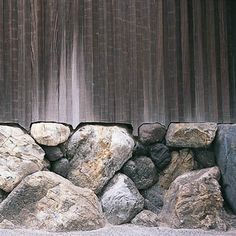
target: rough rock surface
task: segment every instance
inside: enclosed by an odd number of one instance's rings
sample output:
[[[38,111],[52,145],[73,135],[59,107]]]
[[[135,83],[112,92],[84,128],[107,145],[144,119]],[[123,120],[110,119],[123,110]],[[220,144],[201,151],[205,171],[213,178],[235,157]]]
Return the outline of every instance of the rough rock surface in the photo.
[[[139,140],[143,143],[147,145],[155,143],[160,142],[164,139],[166,132],[166,127],[163,125],[159,123],[144,123],[138,128],[138,132]]]
[[[151,145],[149,148],[150,156],[152,160],[156,166],[156,167],[158,171],[162,171],[169,163],[171,159],[170,151],[169,151],[168,147],[163,144],[157,143],[158,144]]]
[[[132,155],[132,151],[134,146],[134,140],[125,128],[114,126],[87,125],[78,129],[70,138],[64,146],[65,148],[67,157],[71,159],[70,163],[71,165],[68,175],[68,179],[80,187],[86,187],[93,190],[98,193],[102,188],[114,175]]]
[[[216,161],[214,151],[210,149],[195,149],[193,150],[194,154],[194,158],[196,161],[199,169],[207,168],[211,167],[216,166]]]
[[[218,130],[215,145],[215,151],[217,163],[221,171],[222,176],[223,192],[226,200],[236,215],[236,124],[224,124],[218,126]]]
[[[167,146],[175,147],[179,147],[196,148],[207,147],[211,144],[215,137],[217,129],[217,124],[215,123],[171,123],[168,128],[166,136],[166,142]]]
[[[159,214],[163,206],[163,199],[165,192],[165,190],[158,185],[158,183],[157,183],[150,188],[145,190],[140,191],[141,195],[143,196],[145,200],[144,205],[144,209],[150,210],[151,211],[157,214]]]
[[[69,159],[64,158],[60,158],[62,159],[52,162],[51,163],[51,171],[55,172],[55,173],[64,177],[66,177],[68,174],[70,166],[70,164],[68,160]]]
[[[107,219],[110,223],[115,225],[129,222],[138,213],[143,209],[144,203],[144,198],[140,194],[131,179],[130,179],[125,175],[119,173],[112,178],[107,185],[104,190],[101,196],[101,202],[104,213]]]
[[[53,146],[42,146],[43,150],[44,150],[46,155],[45,157],[50,161],[54,161],[58,160],[63,157],[63,154],[60,148],[56,146],[55,147]]]
[[[138,189],[145,189],[151,186],[157,181],[158,177],[156,168],[154,164],[150,158],[143,156],[139,156],[141,157],[135,157],[131,159],[123,165],[122,172],[130,178],[135,184]]]
[[[158,227],[159,225],[159,217],[154,213],[148,210],[144,210],[142,211],[138,214],[135,217],[131,222],[133,224],[138,225],[142,225],[148,227]]]
[[[0,189],[0,203],[7,197],[7,193]]]
[[[135,136],[135,145],[133,149],[133,154],[131,155],[136,156],[145,156],[149,155],[149,148],[145,145],[143,145],[140,141],[139,142]]]
[[[179,228],[202,228],[207,229],[218,228],[224,230],[227,228],[224,222],[221,218],[221,214],[223,203],[223,199],[221,195],[220,186],[218,182],[220,175],[220,170],[216,167],[215,167],[189,172],[178,177],[171,185],[169,189],[165,194],[163,210],[160,214],[159,218],[164,222],[168,224],[172,227]]]
[[[44,156],[45,154],[42,148],[36,144],[32,137],[25,132],[19,127],[16,127],[4,125],[0,125],[0,189],[9,192],[26,176],[39,170],[42,170],[44,166]]]
[[[54,231],[90,230],[103,227],[105,223],[100,204],[95,194],[91,190],[80,188],[74,185],[69,181],[49,171],[40,171],[27,177],[14,189],[0,206],[0,222],[4,221],[12,224],[18,227]]]
[[[41,122],[43,123],[32,123],[30,131],[31,135],[39,144],[49,146],[56,146],[59,144],[63,143],[69,138],[70,134],[70,127],[66,125],[59,123],[45,123]]]
[[[182,149],[180,150],[171,152],[171,162],[167,168],[160,174],[158,183],[159,185],[160,186],[165,189],[168,189],[172,182],[179,176],[194,169],[195,165],[193,153],[190,149]]]

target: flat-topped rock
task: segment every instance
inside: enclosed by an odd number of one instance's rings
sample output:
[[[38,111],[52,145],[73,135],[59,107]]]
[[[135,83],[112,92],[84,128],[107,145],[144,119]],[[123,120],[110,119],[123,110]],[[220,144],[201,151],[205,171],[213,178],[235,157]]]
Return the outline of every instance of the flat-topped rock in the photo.
[[[59,123],[51,123],[47,122],[45,123],[41,122],[39,123],[33,123],[31,126],[30,133],[32,137],[36,140],[36,142],[42,145],[51,146],[56,146],[59,144],[63,143],[68,140],[69,137],[71,132],[70,127],[66,125]]]
[[[86,187],[98,193],[103,187],[114,175],[132,155],[132,153],[134,146],[134,140],[126,129],[118,126],[87,125],[85,125],[77,130],[64,145],[64,148],[66,155],[70,160],[70,167],[67,178],[75,184],[81,187]]]
[[[8,192],[12,191],[17,184],[26,176],[30,174],[43,169],[44,167],[44,157],[45,153],[41,147],[35,143],[34,139],[29,135],[22,129],[20,127],[16,127],[4,125],[0,125],[0,189]]]
[[[168,128],[166,136],[166,142],[167,146],[174,147],[184,147],[193,148],[208,147],[213,141],[215,137],[217,129],[217,124],[215,123],[171,123]]]
[[[91,190],[75,186],[69,181],[52,172],[46,171],[40,171],[28,176],[12,191],[0,206],[0,226],[4,227],[6,223],[15,227],[26,228],[37,230],[55,231],[90,230],[101,228],[105,225],[105,220],[101,210],[101,206],[96,195]]]

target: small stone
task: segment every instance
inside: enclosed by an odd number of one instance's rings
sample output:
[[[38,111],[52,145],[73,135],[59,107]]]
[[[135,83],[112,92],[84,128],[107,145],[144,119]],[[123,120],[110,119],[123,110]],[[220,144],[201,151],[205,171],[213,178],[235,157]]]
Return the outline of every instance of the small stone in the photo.
[[[167,190],[173,181],[179,176],[194,169],[195,165],[193,153],[190,149],[182,149],[178,151],[173,151],[171,154],[171,162],[167,168],[160,174],[158,184],[163,188]]]
[[[155,143],[160,142],[164,139],[166,132],[166,127],[163,125],[159,123],[143,123],[138,129],[138,135],[140,140],[143,144],[147,145]]]
[[[133,153],[132,156],[148,156],[149,154],[149,152],[148,147],[147,147],[144,145],[139,141],[135,139],[135,145],[133,149]]]
[[[163,206],[163,199],[165,192],[166,191],[157,184],[159,183],[156,183],[156,184],[149,188],[145,190],[141,190],[140,192],[141,194],[144,198],[145,199],[144,208],[145,209],[149,210],[155,213],[155,214],[159,214]]]
[[[6,192],[11,192],[19,183],[24,177],[30,174],[43,169],[44,167],[44,156],[45,154],[43,150],[40,146],[36,144],[32,137],[25,132],[21,127],[16,126],[0,125],[0,188]]]
[[[126,129],[122,127],[116,126],[88,125],[85,125],[77,130],[64,145],[67,158],[71,159],[69,172],[67,178],[76,185],[82,187],[86,187],[98,193],[99,193],[105,184],[113,177],[116,172],[122,168],[123,164],[131,158],[134,145],[134,141],[132,137]]]
[[[156,169],[154,164],[150,158],[144,156],[140,156],[140,157],[133,158],[129,160],[129,161],[125,163],[122,169],[122,172],[130,178],[135,184],[138,189],[145,189],[151,186],[156,182],[158,178]]]
[[[152,212],[147,210],[144,210],[142,211],[138,214],[136,216],[131,222],[132,224],[145,226],[148,227],[158,227],[159,225],[159,218],[156,214]]]
[[[175,179],[175,180],[167,191],[165,195],[164,201],[164,205],[162,211],[159,216],[160,219],[171,227],[178,228],[195,228],[212,229],[216,228],[221,229],[225,229],[226,225],[221,217],[221,213],[223,208],[223,199],[221,195],[220,186],[218,182],[220,176],[220,172],[218,167],[209,168],[196,171],[192,171],[184,174]]]
[[[51,171],[52,171],[57,174],[63,176],[61,177],[66,177],[69,171],[70,165],[69,160],[65,158],[61,158],[61,159],[51,163]]]
[[[6,198],[8,194],[2,190],[0,188],[0,203]]]
[[[68,140],[69,137],[71,132],[70,127],[66,125],[59,123],[45,123],[42,122],[38,123],[33,123],[31,126],[30,132],[31,136],[35,139],[38,144],[48,146],[56,146],[59,144],[63,143]]]
[[[157,143],[157,144],[150,146],[150,156],[156,167],[159,172],[163,170],[170,162],[171,158],[170,152],[168,148],[168,147],[163,144]]]
[[[43,162],[44,168],[41,170],[48,171],[49,171],[51,167],[51,164],[49,160],[45,158],[44,158]]]
[[[5,227],[6,223],[8,225],[36,230],[55,231],[94,230],[105,226],[105,219],[102,213],[102,209],[97,197],[91,190],[75,186],[71,182],[52,172],[46,171],[40,171],[26,177],[8,196],[0,205],[0,227]]]
[[[117,225],[130,222],[130,220],[136,216],[143,208],[144,204],[144,200],[132,180],[125,175],[119,173],[112,178],[106,186],[101,196],[101,202],[104,214],[109,222],[113,224]]]
[[[194,149],[194,158],[196,161],[199,169],[207,168],[211,167],[216,166],[216,163],[214,151],[213,151],[210,149]]]
[[[190,148],[204,148],[209,146],[213,141],[215,137],[217,129],[217,124],[215,123],[171,123],[168,128],[166,136],[166,142],[167,146],[173,147]]]
[[[51,146],[42,146],[43,150],[45,151],[46,155],[45,157],[50,161],[54,161],[58,160],[63,157],[63,154],[60,148],[56,146],[55,147]]]
[[[223,124],[218,126],[218,130],[215,145],[214,143],[217,163],[221,171],[222,177],[222,183],[223,191],[225,199],[236,215],[236,124]]]

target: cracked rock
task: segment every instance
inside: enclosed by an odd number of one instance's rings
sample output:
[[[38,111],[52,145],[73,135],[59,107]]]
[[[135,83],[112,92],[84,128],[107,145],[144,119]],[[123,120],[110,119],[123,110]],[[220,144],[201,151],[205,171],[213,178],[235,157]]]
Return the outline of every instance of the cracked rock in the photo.
[[[35,143],[34,139],[23,130],[19,127],[16,127],[4,125],[0,125],[0,188],[6,192],[11,192],[23,178],[28,175],[44,168],[44,157],[45,153],[41,147]]]
[[[132,153],[134,146],[134,141],[132,137],[126,129],[118,126],[87,125],[85,125],[77,130],[63,146],[67,156],[70,160],[70,169],[67,178],[77,186],[90,188],[98,194],[103,187],[114,175],[132,155]]]
[[[101,210],[101,206],[96,195],[91,190],[75,186],[69,181],[52,172],[46,171],[40,171],[26,177],[8,196],[0,206],[0,227],[6,227],[11,226],[23,228],[27,228],[36,230],[57,231],[88,230],[98,229],[105,225],[105,220]]]

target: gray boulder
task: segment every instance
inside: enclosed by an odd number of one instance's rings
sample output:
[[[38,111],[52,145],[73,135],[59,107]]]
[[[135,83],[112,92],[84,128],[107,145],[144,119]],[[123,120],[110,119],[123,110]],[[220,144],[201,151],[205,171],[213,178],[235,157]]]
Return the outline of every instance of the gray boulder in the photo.
[[[170,226],[176,228],[197,228],[210,229],[217,228],[222,230],[226,230],[226,225],[224,221],[221,216],[223,208],[223,199],[221,195],[220,186],[218,182],[220,175],[220,170],[216,167],[215,167],[189,172],[180,176],[172,183],[170,187],[167,191],[165,195],[164,201],[164,205],[162,211],[159,216],[159,218]]]
[[[14,227],[28,228],[37,230],[56,231],[88,230],[98,229],[105,225],[105,220],[101,210],[101,206],[96,195],[91,190],[77,187],[67,180],[59,176],[52,172],[46,171],[40,171],[25,178],[8,196],[0,205],[0,227],[6,227],[3,225],[14,225]]]
[[[165,190],[164,189],[160,187],[158,183],[156,183],[156,184],[149,188],[145,190],[141,190],[140,192],[142,196],[143,196],[145,200],[144,205],[144,209],[150,210],[151,211],[155,213],[155,214],[159,214],[163,206],[163,200],[165,192]]]
[[[62,176],[63,177],[67,177],[69,171],[70,165],[69,160],[65,158],[60,158],[62,159],[52,162],[51,163],[51,171],[52,171],[57,174]]]
[[[108,221],[112,224],[118,225],[120,224],[129,222],[133,218],[143,209],[144,203],[144,199],[140,194],[138,190],[130,178],[123,174],[117,174],[111,179],[105,188],[101,196],[101,202],[104,213]]]
[[[85,125],[77,130],[70,138],[64,146],[64,149],[68,158],[71,159],[69,172],[67,178],[75,184],[81,187],[86,187],[98,193],[103,187],[114,175],[132,155],[132,153],[134,146],[134,140],[125,128],[114,126],[90,125]]]
[[[4,125],[0,125],[0,189],[8,192],[12,191],[17,184],[26,176],[30,174],[43,169],[44,167],[44,156],[45,154],[42,148],[36,144],[32,137],[19,127],[16,127]]]
[[[159,225],[159,218],[156,214],[152,212],[147,210],[145,210],[141,211],[139,214],[138,213],[135,217],[131,222],[132,224],[145,226],[148,227],[158,227]]]
[[[217,124],[215,123],[171,123],[168,128],[166,136],[166,142],[167,146],[173,147],[200,148],[208,147],[213,141],[215,137],[217,129]]]
[[[42,122],[38,123],[33,123],[31,126],[30,133],[31,135],[36,141],[38,143],[41,145],[52,146],[57,146],[57,145],[65,142],[69,137],[71,132],[70,127],[70,126],[59,123],[51,123],[49,122],[45,123]]]
[[[123,165],[122,172],[130,178],[135,184],[138,189],[144,189],[148,188],[154,184],[157,180],[158,179],[156,167],[150,158],[143,156],[139,156],[141,157],[135,157],[131,159]]]
[[[159,172],[161,171],[170,163],[171,157],[169,149],[166,145],[159,143],[152,145],[149,148],[150,156],[156,167]]]
[[[164,139],[166,132],[166,127],[163,125],[159,123],[143,123],[138,129],[138,133],[139,139],[143,144],[147,145],[155,143],[160,142]]]
[[[236,158],[236,124],[223,124],[218,126],[218,130],[216,138],[215,147],[215,151],[217,163],[221,171],[222,177],[222,184],[224,196],[226,200],[236,215]]]

